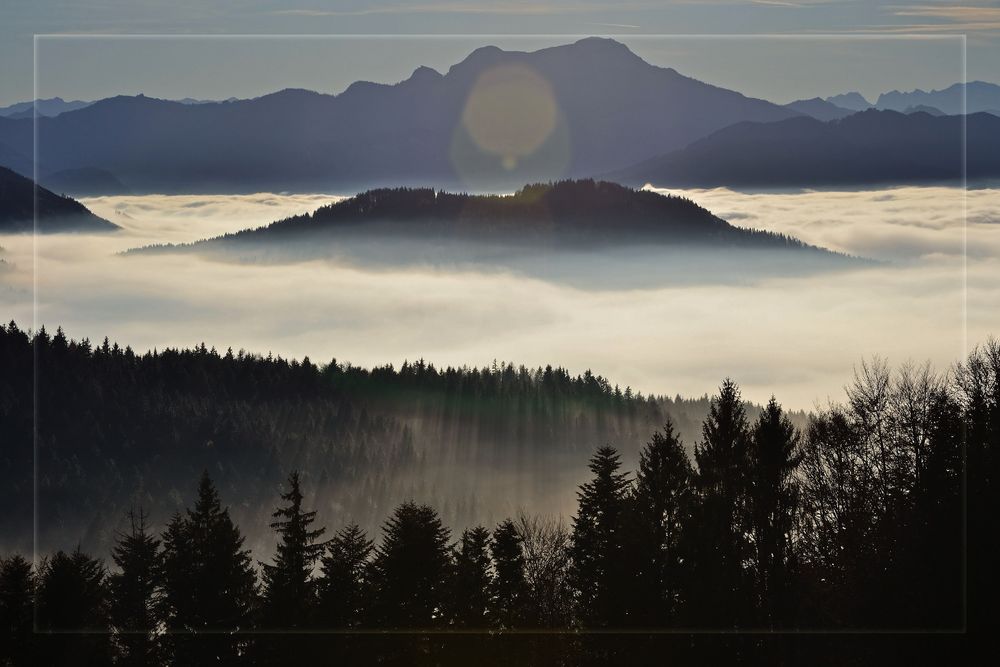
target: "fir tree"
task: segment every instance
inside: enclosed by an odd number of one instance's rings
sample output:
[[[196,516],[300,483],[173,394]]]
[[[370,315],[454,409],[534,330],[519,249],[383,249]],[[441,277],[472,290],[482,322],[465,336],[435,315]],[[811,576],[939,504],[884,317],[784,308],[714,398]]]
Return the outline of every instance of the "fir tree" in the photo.
[[[239,634],[250,629],[256,591],[255,577],[249,554],[243,547],[244,539],[221,504],[217,491],[206,472],[202,477],[195,507],[184,515],[178,515],[170,522],[164,536],[164,595],[167,629],[173,633],[174,662],[180,664],[237,664],[246,654],[246,639]]]
[[[799,434],[785,415],[773,396],[752,428],[750,460],[750,520],[753,545],[752,567],[761,622],[771,628],[789,618],[789,591],[792,575],[791,535],[799,497],[799,488],[794,476],[802,458],[798,451]]]
[[[36,600],[37,628],[44,636],[38,640],[40,658],[37,664],[54,664],[105,665],[111,661],[110,629],[108,622],[108,603],[106,571],[100,560],[89,557],[78,548],[70,554],[60,551],[41,565]]]
[[[523,541],[513,521],[508,519],[499,524],[494,531],[490,546],[495,572],[490,591],[490,615],[494,624],[502,628],[512,628],[524,623],[527,587]]]
[[[486,626],[489,608],[489,593],[493,583],[493,578],[489,553],[490,533],[485,527],[478,526],[462,532],[458,547],[453,553],[454,567],[453,584],[451,597],[452,613],[452,621],[457,627],[472,628],[482,628]]]
[[[656,432],[641,452],[633,500],[634,518],[632,534],[627,537],[634,548],[629,555],[634,565],[636,575],[631,584],[634,594],[633,624],[648,627],[663,625],[676,616],[680,606],[682,582],[682,531],[689,521],[693,496],[693,471],[684,448],[669,420],[660,432]]]
[[[35,584],[35,577],[30,563],[20,555],[14,555],[0,562],[0,664],[16,667],[26,667],[33,664]]]
[[[316,540],[325,532],[324,528],[311,528],[317,512],[302,510],[303,499],[298,472],[292,472],[288,480],[289,490],[280,497],[289,504],[275,510],[272,516],[275,520],[270,524],[280,537],[273,564],[263,564],[263,599],[265,623],[271,628],[304,628],[311,622],[316,603],[316,587],[312,575],[313,568],[327,544]]]
[[[726,379],[721,387],[719,395],[712,400],[709,413],[703,425],[703,439],[695,448],[697,502],[688,533],[693,569],[689,571],[688,584],[691,588],[687,596],[692,622],[702,626],[713,624],[729,627],[745,623],[749,615],[749,595],[744,564],[749,555],[748,530],[748,511],[749,427],[738,387],[732,380]]]
[[[112,552],[112,559],[120,570],[110,576],[111,603],[110,615],[120,653],[118,664],[131,665],[153,665],[162,663],[161,647],[158,634],[160,617],[160,593],[162,582],[162,555],[159,549],[161,542],[148,532],[145,514],[140,510],[138,515],[129,511],[129,532],[120,535]]]
[[[442,625],[447,593],[447,578],[451,565],[448,549],[450,531],[444,527],[436,511],[427,506],[408,502],[399,506],[385,523],[383,539],[376,551],[371,574],[375,591],[374,619],[380,626],[388,628],[428,628]]]
[[[322,558],[321,575],[318,581],[319,613],[319,627],[340,629],[357,627],[363,622],[369,605],[370,584],[368,578],[369,559],[374,548],[373,542],[367,538],[363,530],[356,524],[352,524],[337,532],[329,542],[326,554]]]
[[[629,482],[626,474],[617,472],[621,465],[620,457],[614,448],[606,446],[599,449],[590,461],[589,467],[594,479],[581,485],[578,495],[578,513],[573,522],[572,544],[570,550],[571,566],[570,575],[577,597],[581,620],[588,627],[606,627],[624,623],[626,567],[622,546],[624,513]]]

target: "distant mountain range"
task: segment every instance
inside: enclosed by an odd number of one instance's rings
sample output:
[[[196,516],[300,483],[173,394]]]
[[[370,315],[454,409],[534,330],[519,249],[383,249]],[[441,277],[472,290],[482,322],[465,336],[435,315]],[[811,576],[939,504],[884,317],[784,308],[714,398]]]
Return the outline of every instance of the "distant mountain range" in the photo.
[[[736,140],[744,134],[773,136],[781,150],[758,146],[761,174],[749,179],[774,183],[778,173],[793,173],[795,182],[823,185],[933,179],[934,173],[951,174],[952,154],[920,153],[921,163],[879,174],[839,160],[853,171],[840,173],[834,165],[800,174],[795,166],[818,159],[816,147],[789,145],[810,136],[855,140],[845,128],[864,126],[865,122],[826,129],[796,121],[805,117],[836,123],[870,107],[934,115],[960,112],[962,83],[941,91],[882,94],[874,105],[856,92],[777,105],[685,77],[674,70],[650,65],[615,40],[588,38],[571,44],[528,52],[504,51],[490,45],[476,50],[444,74],[419,66],[407,80],[391,85],[358,81],[336,96],[291,88],[255,99],[215,102],[188,98],[178,101],[124,95],[91,103],[54,98],[38,102],[39,117],[36,153],[31,102],[5,108],[0,119],[0,163],[24,175],[33,175],[32,155],[37,155],[39,181],[74,196],[135,192],[363,191],[374,187],[413,186],[507,192],[523,183],[610,174],[635,180],[635,165],[674,160],[666,156],[694,156],[724,139]],[[907,135],[920,146],[941,145],[937,138],[918,134],[925,123],[887,115],[878,122],[888,137]],[[967,85],[970,112],[1000,112],[1000,86],[977,81]],[[691,163],[703,172],[685,179],[727,184],[723,175],[740,171],[747,155],[732,155],[733,164],[708,174],[710,160]],[[861,146],[852,145],[851,156],[869,163]],[[897,157],[915,156],[908,147]],[[835,147],[832,158],[848,149]],[[877,165],[893,158],[880,156]]]
[[[853,92],[827,97],[824,101],[841,108],[853,111],[862,111],[871,108],[909,113],[918,110],[936,110],[939,114],[950,115],[968,114],[983,112],[1000,115],[1000,85],[981,81],[973,81],[966,84],[957,83],[940,90],[925,91],[918,89],[908,92],[894,90],[880,94],[874,103],[870,102],[859,93]],[[963,105],[963,93],[967,96]],[[785,106],[792,107],[796,102]]]
[[[30,101],[17,103],[4,107],[0,107],[0,116],[7,117],[33,117],[35,108],[40,116],[53,117],[65,112],[72,111],[89,106],[92,102],[78,100],[66,101],[59,97],[40,99],[34,103]]]
[[[924,91],[919,89],[909,92],[891,91],[880,95],[874,106],[879,109],[903,111],[910,107],[923,106],[932,107],[947,115],[984,112],[1000,115],[1000,85],[979,81],[974,81],[967,84],[958,83],[941,90]],[[963,106],[963,87],[966,98],[965,102],[967,106]]]
[[[686,77],[671,69],[652,66],[614,40],[590,38],[571,44],[528,53],[503,51],[495,47],[479,48],[445,74],[421,66],[410,78],[393,86],[358,81],[337,96],[289,89],[252,100],[189,105],[144,97],[114,97],[56,117],[38,119],[38,159],[51,171],[92,166],[112,173],[137,192],[285,190],[361,190],[374,185],[419,184],[505,190],[525,182],[592,174],[632,163],[682,146],[738,121],[774,121],[798,115],[794,111]],[[0,143],[21,154],[32,155],[32,120],[0,119]]]
[[[800,117],[772,123],[742,123],[723,129],[682,149],[641,163],[627,169],[606,174],[606,178],[633,185],[647,184],[678,187],[780,187],[851,186],[870,184],[957,181],[963,177],[963,118],[959,116],[933,116],[927,113],[902,114],[894,111],[870,110],[825,123],[812,118]],[[967,116],[967,165],[969,182],[1000,179],[1000,118],[984,112]]]
[[[60,196],[43,187],[37,187],[38,232],[99,232],[117,230],[117,226],[95,215],[79,202],[70,198]],[[35,211],[35,185],[31,180],[4,167],[0,167],[0,233],[21,233],[33,231]]]
[[[857,113],[853,110],[838,106],[832,102],[818,98],[798,100],[784,105],[786,108],[822,121],[836,120]]]

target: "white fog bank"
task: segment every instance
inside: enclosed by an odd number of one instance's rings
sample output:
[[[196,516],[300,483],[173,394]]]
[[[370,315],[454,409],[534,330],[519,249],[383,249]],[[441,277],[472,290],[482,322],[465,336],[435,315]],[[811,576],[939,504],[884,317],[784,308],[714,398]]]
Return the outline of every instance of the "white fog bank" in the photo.
[[[486,365],[495,359],[535,365],[558,364],[578,373],[590,368],[618,384],[651,393],[696,395],[713,392],[723,377],[733,376],[751,400],[764,401],[773,393],[789,407],[807,409],[828,398],[839,399],[853,367],[861,358],[880,353],[892,362],[929,359],[940,369],[959,359],[965,348],[1000,330],[1000,191],[944,188],[901,188],[876,191],[749,195],[727,190],[678,191],[736,225],[787,233],[834,250],[887,261],[885,265],[790,279],[748,276],[744,284],[588,290],[510,273],[441,267],[367,269],[321,261],[271,265],[224,263],[189,255],[116,255],[122,250],[146,244],[184,242],[268,223],[337,200],[333,195],[164,196],[106,197],[83,200],[94,212],[125,228],[110,236],[54,235],[37,239],[37,324],[62,325],[71,337],[110,338],[139,350],[199,344],[326,361],[333,357],[365,365],[422,358],[440,365]],[[31,236],[0,236],[0,315],[28,327],[33,320],[33,252]],[[581,261],[580,272],[627,270],[627,257],[592,267]],[[963,246],[968,239],[967,284]]]

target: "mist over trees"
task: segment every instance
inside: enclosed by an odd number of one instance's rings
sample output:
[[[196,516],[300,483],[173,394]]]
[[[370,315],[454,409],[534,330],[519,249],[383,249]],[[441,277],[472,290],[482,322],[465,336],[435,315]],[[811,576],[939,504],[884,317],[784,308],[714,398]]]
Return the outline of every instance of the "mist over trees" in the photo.
[[[561,368],[528,368],[499,363],[483,368],[438,368],[423,361],[364,369],[336,360],[323,364],[205,348],[155,350],[141,355],[111,342],[72,341],[60,331],[27,333],[12,325],[0,327],[0,432],[10,464],[1,469],[0,500],[10,511],[0,516],[5,549],[29,550],[32,535],[34,439],[37,434],[39,545],[44,550],[82,548],[107,553],[131,508],[142,507],[159,525],[194,501],[191,481],[208,469],[257,558],[269,563],[277,544],[270,533],[272,493],[294,469],[304,472],[303,508],[345,516],[344,522],[330,525],[331,535],[350,522],[373,534],[396,505],[412,498],[435,507],[455,530],[495,524],[523,509],[570,513],[575,489],[587,472],[577,464],[598,443],[615,442],[627,466],[634,466],[642,443],[670,414],[688,442],[693,442],[709,400],[642,396],[588,371],[576,376]],[[34,389],[37,381],[38,432],[34,433]]]
[[[750,419],[734,381],[725,379],[712,401],[691,457],[669,421],[648,438],[633,474],[610,443],[592,453],[571,522],[525,513],[453,533],[434,507],[405,500],[387,515],[377,536],[349,523],[326,540],[325,526],[350,521],[351,516],[315,511],[306,506],[307,480],[295,473],[271,491],[272,539],[280,545],[271,560],[255,564],[211,474],[202,474],[194,504],[174,516],[159,536],[149,531],[143,511],[133,510],[111,553],[112,564],[81,550],[55,552],[33,567],[18,554],[6,554],[0,566],[0,613],[5,629],[2,660],[9,664],[58,664],[68,654],[83,664],[281,664],[283,656],[401,664],[467,664],[472,658],[488,664],[567,664],[629,657],[653,660],[665,646],[683,662],[711,661],[719,647],[743,646],[744,660],[772,664],[794,661],[794,654],[770,655],[759,644],[707,643],[680,635],[633,635],[627,648],[615,635],[588,634],[596,630],[687,631],[959,630],[984,628],[997,584],[989,573],[998,552],[991,512],[1000,416],[1000,343],[990,341],[944,375],[910,363],[894,370],[878,358],[859,365],[844,404],[830,404],[797,429],[775,399]],[[819,664],[834,664],[845,656],[834,651],[810,657]],[[535,636],[537,628],[572,633]],[[40,634],[29,632],[34,608]],[[895,644],[890,655],[901,659],[903,647]]]

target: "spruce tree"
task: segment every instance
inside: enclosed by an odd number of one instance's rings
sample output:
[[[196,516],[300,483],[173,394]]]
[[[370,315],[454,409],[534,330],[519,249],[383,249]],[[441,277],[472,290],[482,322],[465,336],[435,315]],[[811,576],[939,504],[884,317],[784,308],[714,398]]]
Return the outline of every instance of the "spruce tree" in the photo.
[[[311,622],[316,604],[316,587],[312,575],[313,567],[322,554],[327,543],[316,541],[325,532],[325,528],[311,528],[317,512],[304,510],[302,506],[303,499],[298,472],[292,472],[288,478],[289,490],[280,497],[289,504],[275,510],[272,516],[275,520],[270,525],[280,537],[273,564],[263,564],[263,599],[265,624],[269,628],[292,629],[305,627]]]
[[[33,634],[35,591],[35,577],[30,563],[20,555],[14,555],[0,562],[0,664],[16,667],[26,667],[33,664]]]
[[[625,623],[625,596],[627,565],[623,556],[623,525],[629,481],[626,474],[617,472],[621,465],[620,457],[614,448],[606,446],[599,449],[590,461],[589,466],[594,478],[581,486],[578,495],[578,512],[573,521],[572,543],[570,549],[570,581],[576,592],[581,621],[588,627],[608,627]]]
[[[162,582],[162,555],[160,551],[160,541],[148,532],[145,514],[140,510],[138,515],[129,511],[129,532],[120,534],[112,552],[112,559],[120,570],[110,576],[111,603],[110,615],[120,653],[118,664],[129,665],[154,665],[162,663],[163,658],[158,629],[160,618],[160,594]]]
[[[450,532],[443,525],[436,511],[430,507],[409,501],[399,506],[384,525],[382,542],[376,550],[371,573],[375,595],[374,622],[385,628],[429,628],[442,626],[447,602],[447,579],[451,566],[448,544]]]
[[[256,593],[255,576],[248,551],[243,548],[244,539],[221,503],[217,491],[206,472],[202,477],[194,509],[173,518],[164,534],[164,597],[167,629],[173,633],[174,662],[178,664],[238,664],[246,655],[247,638],[240,635],[250,629]]]
[[[490,533],[485,527],[479,526],[463,531],[458,546],[453,555],[454,569],[452,590],[450,602],[452,606],[452,621],[456,627],[481,629],[487,626],[489,607],[489,594],[493,584],[493,578],[489,553]]]
[[[686,596],[692,623],[703,627],[710,624],[725,627],[731,627],[746,623],[749,617],[749,592],[744,563],[749,556],[748,480],[750,436],[745,410],[737,385],[727,378],[720,388],[720,393],[711,402],[709,414],[703,423],[702,441],[695,446],[697,500],[687,534],[692,566],[686,578],[691,589]]]
[[[524,622],[528,594],[523,547],[523,540],[514,522],[508,519],[500,523],[494,531],[490,547],[495,573],[490,591],[490,614],[493,624],[502,629],[518,627]]]
[[[337,532],[330,541],[321,562],[321,575],[318,581],[318,627],[333,629],[343,629],[357,627],[364,621],[370,602],[370,585],[368,577],[369,559],[374,548],[374,544],[357,524],[352,524]]]
[[[760,621],[767,627],[778,625],[789,619],[791,571],[793,555],[791,551],[791,535],[799,497],[799,488],[794,476],[802,459],[798,449],[799,435],[794,426],[785,415],[773,396],[754,425],[752,431],[750,461],[750,520],[753,545],[752,566]]]
[[[36,599],[37,629],[46,636],[38,638],[39,653],[38,664],[58,664],[103,665],[111,662],[111,652],[106,571],[100,560],[89,557],[78,548],[70,554],[59,551],[41,565]]]
[[[628,542],[633,548],[629,554],[634,569],[632,623],[639,626],[651,627],[665,624],[674,619],[679,609],[682,584],[682,531],[689,521],[693,496],[693,471],[683,446],[674,429],[672,422],[667,421],[661,432],[656,432],[641,452],[633,499],[634,519]]]

